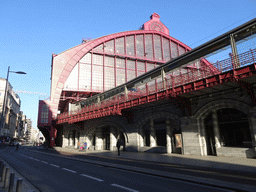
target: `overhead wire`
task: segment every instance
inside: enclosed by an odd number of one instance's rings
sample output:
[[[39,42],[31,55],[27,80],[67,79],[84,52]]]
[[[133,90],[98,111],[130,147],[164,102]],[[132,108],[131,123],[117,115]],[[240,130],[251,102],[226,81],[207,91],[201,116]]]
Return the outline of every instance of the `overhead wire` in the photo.
[[[206,37],[196,42],[191,44],[190,47],[191,47],[196,44],[214,35],[226,29],[231,27],[231,26],[235,25],[240,22],[241,22],[250,17],[254,15],[256,15],[256,13],[253,13],[253,14],[242,19],[224,28]]]

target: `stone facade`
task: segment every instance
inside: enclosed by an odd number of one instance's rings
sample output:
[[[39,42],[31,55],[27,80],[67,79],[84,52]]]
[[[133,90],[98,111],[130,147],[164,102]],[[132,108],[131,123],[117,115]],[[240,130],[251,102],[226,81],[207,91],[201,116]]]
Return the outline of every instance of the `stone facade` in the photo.
[[[64,147],[78,147],[78,143],[87,143],[88,150],[105,150],[116,151],[116,141],[121,138],[123,150],[132,151],[188,154],[197,155],[236,156],[251,157],[255,156],[256,124],[256,113],[254,105],[255,95],[252,91],[252,84],[255,80],[247,79],[251,86],[242,86],[246,83],[246,78],[235,81],[229,82],[224,82],[220,85],[214,87],[210,86],[202,89],[200,85],[196,85],[196,78],[190,86],[195,88],[193,92],[186,92],[185,85],[180,87],[178,92],[183,94],[178,97],[174,97],[177,92],[173,92],[173,97],[152,103],[147,103],[133,108],[125,109],[115,116],[112,115],[77,123],[56,125],[58,144]],[[85,101],[90,97],[99,92],[108,90],[121,85],[140,75],[145,73],[190,50],[188,46],[169,36],[169,30],[159,21],[160,15],[153,13],[150,21],[146,22],[140,30],[113,34],[89,41],[53,56],[52,61],[51,96],[49,103],[50,116],[55,118],[58,113],[65,116],[80,108],[87,107],[93,102],[96,106],[102,98],[96,98],[92,101]],[[220,71],[211,63],[204,59],[186,68],[191,68],[192,76],[218,75]],[[180,69],[172,72],[173,81],[186,81],[185,76],[176,76],[189,73],[189,70]],[[55,130],[54,125],[39,125],[50,131],[51,146],[54,146]],[[166,86],[164,68],[156,82],[161,79]],[[106,102],[112,102],[107,95],[117,93],[111,92],[102,97]],[[210,79],[205,79],[199,82],[208,86],[207,81]],[[103,77],[105,78],[97,84],[94,82]],[[149,52],[143,52],[150,47],[154,49]],[[40,117],[41,110],[39,108],[39,118],[38,122],[42,123]],[[126,97],[128,89],[125,85],[124,90]],[[153,94],[152,90],[148,90],[146,94]],[[81,91],[87,92],[84,96],[80,95]],[[65,97],[72,94],[72,97]],[[151,81],[148,85],[155,82]],[[193,73],[195,69],[197,74]],[[81,97],[80,101],[75,103]],[[104,66],[99,68],[98,65]],[[245,87],[249,87],[247,91]]]
[[[9,136],[9,137],[13,137],[15,136],[15,132],[18,126],[18,117],[20,110],[21,101],[18,95],[14,92],[12,87],[10,83],[8,81],[6,84],[6,79],[2,78],[0,78],[0,112],[2,115],[3,109],[4,97],[6,86],[7,84],[7,90],[5,104],[5,108],[3,116],[3,122],[1,122],[0,123],[0,135]],[[1,127],[2,125],[3,127],[2,129]]]
[[[256,117],[256,112],[250,96],[245,94],[241,98],[240,90],[233,89],[206,96],[200,96],[190,99],[191,104],[190,113],[187,107],[182,110],[172,99],[157,102],[153,105],[144,105],[137,109],[130,109],[133,115],[132,121],[128,121],[124,116],[110,116],[86,121],[83,126],[67,125],[63,125],[64,134],[62,147],[70,146],[77,147],[77,142],[83,143],[86,142],[90,150],[105,150],[116,151],[116,143],[118,139],[124,140],[125,150],[130,151],[159,152],[176,153],[207,156],[208,155],[246,157],[255,157]],[[251,147],[232,147],[224,145],[221,138],[221,131],[219,127],[219,122],[217,112],[221,109],[235,109],[241,112],[247,116],[251,138]],[[214,140],[215,145],[209,148],[209,129],[204,120],[208,118],[212,119],[212,129],[211,136]],[[182,134],[182,148],[177,148],[175,134]],[[159,134],[159,130],[165,130],[165,138]],[[160,140],[167,140],[163,147]],[[105,134],[108,129],[109,133]],[[78,139],[77,133],[80,134]],[[76,131],[76,135],[72,133]],[[158,125],[161,119],[160,125]]]

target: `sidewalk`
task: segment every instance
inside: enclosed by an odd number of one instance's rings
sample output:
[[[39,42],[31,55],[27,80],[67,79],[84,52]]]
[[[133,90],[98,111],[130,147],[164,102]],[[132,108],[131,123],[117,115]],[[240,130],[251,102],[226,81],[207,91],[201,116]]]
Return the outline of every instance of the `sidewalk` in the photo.
[[[90,151],[82,152],[77,149],[68,148],[54,147],[52,150],[59,152],[63,152],[82,155],[82,154],[103,157],[116,157],[125,159],[131,159],[154,162],[163,163],[182,165],[196,166],[203,167],[213,168],[226,170],[241,171],[255,173],[256,175],[256,159],[252,159],[232,157],[228,157],[206,156],[184,155],[178,154],[165,154],[167,153],[161,154],[154,153],[136,152],[131,152],[121,151],[121,155],[118,157],[117,155],[117,151],[111,152],[109,150],[99,151]]]

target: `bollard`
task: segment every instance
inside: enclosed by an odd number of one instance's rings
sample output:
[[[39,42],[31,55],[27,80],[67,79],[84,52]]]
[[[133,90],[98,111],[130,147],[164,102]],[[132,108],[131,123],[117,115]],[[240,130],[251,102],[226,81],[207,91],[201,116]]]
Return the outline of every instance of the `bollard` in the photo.
[[[6,165],[3,165],[2,169],[1,178],[1,182],[4,182],[6,170]]]
[[[4,185],[4,189],[6,190],[8,186],[9,181],[10,177],[9,179],[10,172],[10,168],[8,167],[7,167],[5,172]]]
[[[1,170],[3,162],[0,160],[0,173],[1,171]]]
[[[4,167],[3,161],[2,163],[1,161],[0,170],[0,174],[1,178],[0,179],[0,183],[2,180],[2,175]]]
[[[16,192],[22,192],[22,182],[23,180],[21,178],[17,180]]]
[[[15,173],[11,173],[10,176],[9,188],[8,192],[13,192],[14,184]]]

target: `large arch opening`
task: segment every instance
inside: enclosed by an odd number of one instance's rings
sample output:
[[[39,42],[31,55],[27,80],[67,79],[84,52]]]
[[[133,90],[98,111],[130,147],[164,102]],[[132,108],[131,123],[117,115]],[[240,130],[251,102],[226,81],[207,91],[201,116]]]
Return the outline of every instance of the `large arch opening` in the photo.
[[[121,149],[125,150],[125,146],[127,142],[128,144],[128,139],[126,133],[122,127],[118,124],[114,123],[110,121],[104,122],[101,121],[97,126],[97,123],[94,123],[93,126],[87,125],[91,128],[84,128],[88,131],[84,132],[84,137],[87,142],[88,142],[88,146],[90,150],[106,150],[113,151],[117,150],[116,147],[117,140],[119,139],[122,141],[122,145]]]
[[[217,111],[220,133],[222,145],[226,147],[234,147],[251,148],[252,146],[252,142],[248,119],[246,114],[236,109],[230,108],[224,108],[226,109],[221,109]]]
[[[142,129],[143,131],[142,135],[143,134],[142,136],[143,140],[143,145],[149,147],[150,145],[150,129],[148,121],[143,127]]]
[[[157,146],[161,146],[166,147],[166,120],[164,119],[158,119],[154,120],[154,127],[156,135],[156,144]]]
[[[139,150],[144,152],[169,153],[181,153],[182,143],[180,137],[181,139],[181,133],[179,116],[175,114],[162,112],[164,113],[159,113],[152,115],[146,115],[140,119],[142,121],[138,121],[139,135]]]
[[[252,148],[252,140],[248,116],[243,112],[235,108],[230,108],[219,108],[218,110],[210,112],[204,119],[203,124],[204,122],[204,136],[206,145],[205,151],[207,155],[228,155],[228,153],[232,153],[234,155],[238,155],[241,151],[248,150],[245,148]]]
[[[110,128],[108,125],[107,127],[103,127],[102,130],[103,134],[102,132],[103,138],[103,150],[110,150]]]
[[[207,155],[215,155],[213,156],[217,155],[216,150],[215,136],[213,128],[213,122],[212,113],[210,114],[204,119],[205,129],[206,146],[207,148]]]
[[[56,146],[62,147],[63,143],[63,126],[59,126],[57,129],[57,135],[55,141]]]

